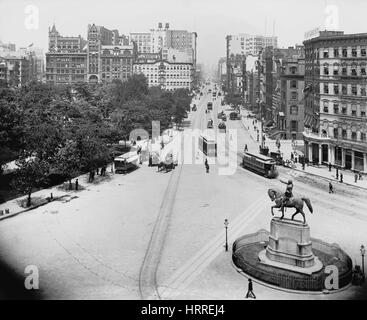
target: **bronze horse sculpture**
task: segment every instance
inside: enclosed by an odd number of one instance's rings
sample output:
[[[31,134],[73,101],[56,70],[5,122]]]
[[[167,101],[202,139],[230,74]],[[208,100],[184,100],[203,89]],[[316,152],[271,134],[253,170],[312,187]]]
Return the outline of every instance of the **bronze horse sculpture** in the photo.
[[[284,206],[284,207],[291,208],[295,208],[296,212],[292,215],[292,220],[294,220],[294,218],[297,214],[301,213],[303,217],[303,221],[304,225],[306,223],[305,214],[303,210],[303,206],[305,202],[310,212],[313,213],[313,209],[311,203],[311,201],[307,198],[302,197],[302,198],[295,197],[291,197]],[[271,201],[275,201],[275,205],[271,207],[271,212],[274,217],[274,215],[273,208],[281,208],[284,195],[284,193],[283,193],[278,190],[273,189],[269,189],[268,192],[269,198],[270,196]],[[283,207],[282,214],[281,219],[285,218],[284,217],[284,209]]]

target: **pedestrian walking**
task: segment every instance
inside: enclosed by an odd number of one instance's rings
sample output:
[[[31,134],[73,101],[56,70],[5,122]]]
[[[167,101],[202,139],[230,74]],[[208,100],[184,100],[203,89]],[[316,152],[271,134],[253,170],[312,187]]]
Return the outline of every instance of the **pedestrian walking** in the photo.
[[[362,175],[361,171],[360,173],[359,171],[359,180],[363,180]]]
[[[147,166],[152,167],[152,156],[150,153],[149,158],[149,165]]]
[[[209,166],[208,161],[206,158],[205,161],[206,173],[209,173]]]
[[[340,182],[343,183],[343,175],[344,174],[340,173]]]
[[[331,172],[331,168],[332,166],[330,162],[329,162],[328,166],[329,168],[329,172]]]
[[[76,179],[75,184],[75,189],[77,192],[78,188],[78,179]]]
[[[357,183],[358,178],[358,174],[356,172],[354,176],[355,178],[355,183]]]
[[[245,146],[244,151],[247,152],[248,151],[248,147],[246,143]]]
[[[338,181],[339,177],[339,171],[337,167],[336,169],[336,178]]]
[[[305,161],[303,161],[302,164],[302,169],[305,170]]]
[[[294,153],[292,151],[291,156],[291,161],[295,160],[294,159]]]
[[[253,284],[251,279],[249,279],[248,282],[248,290],[246,296],[246,298],[251,298],[249,297],[256,299],[256,297],[253,291]]]
[[[334,193],[333,186],[331,182],[329,182],[329,193]]]

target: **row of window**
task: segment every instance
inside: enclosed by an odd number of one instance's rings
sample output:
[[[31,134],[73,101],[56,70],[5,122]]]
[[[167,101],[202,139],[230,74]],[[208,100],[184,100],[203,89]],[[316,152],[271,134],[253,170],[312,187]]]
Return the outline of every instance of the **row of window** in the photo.
[[[125,66],[121,68],[117,67],[112,67],[111,69],[108,65],[107,67],[102,66],[102,72],[107,71],[105,72],[116,71],[114,72],[122,71],[126,71],[130,72],[132,70],[128,67],[125,67]]]
[[[130,64],[132,63],[132,59],[126,58],[112,58],[110,59],[106,58],[102,58],[101,61],[102,64]]]
[[[359,132],[345,129],[341,128],[334,128],[332,132],[332,137],[333,137],[337,139],[349,140],[360,141],[364,142],[367,141],[366,138],[366,133],[364,132]],[[324,131],[324,136],[326,133],[324,129]]]
[[[323,73],[320,74],[323,75],[332,75],[336,76],[339,75],[348,76],[346,75],[355,76],[365,76],[367,75],[366,70],[366,66],[364,66],[358,67],[357,65],[353,65],[349,67],[345,66],[339,67],[339,65],[335,65],[332,67],[327,66],[329,65],[324,65],[323,69]]]
[[[85,70],[83,69],[56,69],[56,73],[61,74],[84,74],[85,72]],[[53,70],[55,69],[50,69],[49,73],[50,72],[54,72]]]
[[[328,113],[345,115],[359,117],[365,118],[366,116],[366,106],[349,105],[349,106],[345,104],[341,105],[337,102],[335,102],[323,101],[323,109],[322,109],[324,113]]]
[[[320,87],[324,90],[322,90],[321,94],[330,94],[339,95],[339,94],[343,95],[360,96],[366,96],[366,86],[357,85],[353,84],[352,85],[348,84],[335,84],[323,83],[325,84],[320,84]]]
[[[328,49],[324,49],[322,57],[324,58],[328,58],[335,57],[333,58],[344,57],[366,57],[366,48],[358,48],[360,49],[354,48],[341,48],[343,49],[337,48],[335,48],[330,50]]]
[[[157,66],[135,66],[136,69],[140,71],[154,71],[154,70],[156,71],[160,68]],[[181,70],[185,71],[186,70],[190,70],[190,66],[165,66],[165,69],[168,70]]]
[[[307,60],[312,59],[318,59],[322,58],[326,59],[331,58],[340,58],[338,57],[346,58],[350,58],[367,57],[367,54],[366,47],[356,48],[358,47],[348,47],[350,48],[345,47],[343,48],[335,48],[319,49],[313,50],[309,49],[309,50],[305,49],[305,56]]]
[[[70,63],[72,64],[62,63],[57,63],[56,65],[54,64],[48,64],[48,66],[50,66],[58,68],[86,68],[86,64],[82,63],[83,64]]]

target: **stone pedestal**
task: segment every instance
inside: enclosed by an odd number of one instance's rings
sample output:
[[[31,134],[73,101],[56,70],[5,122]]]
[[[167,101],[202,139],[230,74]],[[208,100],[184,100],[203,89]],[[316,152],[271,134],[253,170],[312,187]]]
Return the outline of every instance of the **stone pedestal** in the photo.
[[[276,217],[272,219],[269,238],[267,249],[259,253],[259,258],[263,263],[285,269],[308,274],[318,271],[322,268],[322,264],[317,257],[315,257],[312,251],[312,243],[310,239],[310,229],[308,225],[301,222],[288,219],[281,219]]]

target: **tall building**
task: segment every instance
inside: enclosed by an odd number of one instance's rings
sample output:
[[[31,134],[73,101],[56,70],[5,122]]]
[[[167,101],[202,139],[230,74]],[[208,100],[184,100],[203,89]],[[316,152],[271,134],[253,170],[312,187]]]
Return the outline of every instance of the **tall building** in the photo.
[[[170,90],[181,88],[192,88],[198,81],[198,75],[196,71],[197,56],[196,55],[197,33],[184,30],[169,30],[169,23],[159,23],[157,29],[151,29],[150,32],[138,33],[130,33],[131,42],[136,43],[138,59],[134,65],[135,72],[146,73],[142,70],[151,70],[158,71],[160,65],[161,75],[165,74],[168,76],[161,76],[161,79],[166,78],[167,80],[155,81],[157,73],[149,74],[148,81],[149,85],[159,85]],[[150,54],[150,60],[154,54],[159,54],[159,59],[152,61],[141,61],[142,54]],[[182,68],[183,73],[175,73]],[[171,79],[171,73],[173,77],[177,76],[176,79]],[[188,69],[191,72],[187,73]],[[154,66],[151,65],[153,62]]]
[[[227,35],[227,48],[230,52],[230,53],[242,55],[242,54],[247,55],[258,55],[261,50],[267,47],[277,48],[278,44],[277,43],[277,37],[270,37],[258,35],[251,35],[242,33],[237,35]]]
[[[177,89],[186,89],[190,90],[193,86],[194,74],[194,70],[192,64],[188,63],[170,62],[164,60],[142,61],[134,63],[134,74],[143,74],[147,79],[149,87],[157,86],[165,90],[173,91]]]
[[[279,68],[277,73],[279,81],[273,95],[273,107],[275,107],[276,113],[276,118],[275,120],[277,128],[280,132],[280,138],[286,139],[299,140],[303,140],[304,122],[304,97],[303,93],[304,87],[304,76],[305,68],[304,55],[302,51],[301,55],[297,55],[287,58],[278,60],[279,64]],[[280,101],[280,107],[277,105],[276,101]]]
[[[56,30],[55,25],[49,31],[49,49],[46,55],[46,82],[57,84],[80,82],[109,82],[115,79],[126,80],[131,76],[133,71],[134,45],[130,43],[129,38],[124,35],[120,35],[117,30],[110,30],[102,26],[93,25],[88,25],[87,40],[84,40],[81,36],[75,37],[64,37]]]
[[[46,82],[56,84],[62,84],[87,81],[87,55],[85,48],[87,42],[79,35],[78,37],[62,36],[60,34],[56,29],[54,24],[51,29],[49,27],[49,44],[48,51],[46,54]]]
[[[244,85],[243,85],[246,74],[244,67],[246,63],[246,56],[256,56],[268,47],[277,48],[277,37],[269,37],[245,34],[239,34],[237,35],[227,35],[226,38],[227,76],[227,90],[235,94],[244,94]]]
[[[159,23],[157,29],[151,29],[150,32],[130,33],[130,37],[132,42],[136,43],[138,53],[162,53],[162,58],[171,62],[185,62],[190,61],[195,67],[196,63],[196,47],[197,35],[195,32],[191,32],[184,30],[170,30],[167,22],[163,28],[163,23]],[[172,59],[174,55],[175,59]]]
[[[3,43],[0,39],[0,54],[1,54],[5,52],[12,52],[16,51],[16,45],[11,43]]]
[[[5,56],[0,56],[0,79],[5,83],[10,86],[18,87],[23,85],[30,80],[31,80],[30,75],[31,70],[30,67],[30,62],[28,58],[18,53],[10,53]]]
[[[136,42],[137,50],[140,53],[154,53],[153,51],[152,44],[152,40],[151,33],[149,32],[140,33],[138,32],[132,32],[134,33],[130,33],[130,38],[135,44]]]
[[[88,25],[87,64],[87,78],[89,82],[109,82],[115,79],[119,79],[123,81],[127,80],[133,74],[134,44],[129,44],[121,45],[121,39],[117,30],[109,30],[102,26],[97,26],[94,24]]]
[[[80,81],[93,83],[102,82],[110,82],[116,79],[126,81],[134,72],[146,74],[150,86],[158,85],[169,90],[180,88],[193,88],[196,77],[196,33],[178,30],[169,30],[169,25],[160,23],[157,28],[145,33],[132,33],[128,36],[121,34],[116,30],[110,30],[104,27],[93,24],[88,25],[86,41],[81,36],[75,37],[62,37],[54,25],[49,31],[49,49],[46,55],[46,79],[50,84],[71,83]]]
[[[304,137],[306,154],[310,161],[318,164],[329,163],[348,169],[367,172],[367,119],[366,114],[367,96],[366,91],[367,69],[367,33],[355,34],[345,34],[339,31],[323,31],[316,37],[305,41],[305,92],[306,96],[305,115],[305,128]]]

